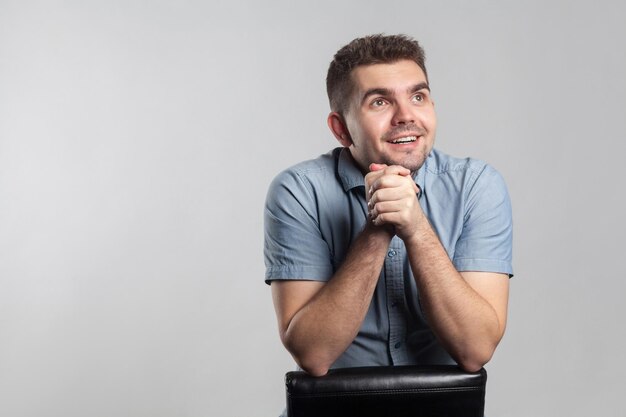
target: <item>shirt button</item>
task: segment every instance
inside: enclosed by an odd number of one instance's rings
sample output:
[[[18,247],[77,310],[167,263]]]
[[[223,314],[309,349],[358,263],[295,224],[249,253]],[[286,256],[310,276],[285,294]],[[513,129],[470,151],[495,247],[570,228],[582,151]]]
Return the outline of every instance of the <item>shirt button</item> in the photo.
[[[394,250],[390,250],[388,253],[388,257],[392,258],[392,257],[396,256],[397,252]]]
[[[400,348],[402,346],[402,342],[398,342],[393,346],[397,349]]]

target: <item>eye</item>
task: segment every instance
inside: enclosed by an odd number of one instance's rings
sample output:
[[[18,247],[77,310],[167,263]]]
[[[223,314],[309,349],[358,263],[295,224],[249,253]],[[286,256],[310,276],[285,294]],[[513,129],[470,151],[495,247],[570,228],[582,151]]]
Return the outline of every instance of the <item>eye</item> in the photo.
[[[378,99],[374,99],[371,103],[371,106],[374,107],[380,107],[385,105],[386,103],[386,101],[385,100],[381,98],[376,98]]]
[[[425,101],[425,95],[422,93],[416,93],[412,98],[413,101],[417,102],[421,102]]]

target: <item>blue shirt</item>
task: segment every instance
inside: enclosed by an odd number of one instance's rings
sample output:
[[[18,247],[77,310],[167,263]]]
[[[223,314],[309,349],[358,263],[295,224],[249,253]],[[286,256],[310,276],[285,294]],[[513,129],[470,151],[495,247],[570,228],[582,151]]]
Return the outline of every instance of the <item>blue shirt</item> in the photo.
[[[363,175],[352,158],[348,149],[338,148],[313,160],[303,162],[280,173],[270,185],[265,206],[265,245],[266,283],[276,280],[305,280],[328,281],[344,260],[352,243],[365,226],[367,217]],[[413,178],[422,191],[417,198],[457,271],[485,271],[512,274],[512,221],[510,201],[505,183],[497,171],[483,162],[469,158],[458,160],[434,149]],[[396,236],[392,240],[370,306],[358,335],[350,346],[331,367],[380,366],[418,364],[455,364],[453,360],[437,340],[421,310],[417,288],[411,270],[403,241]]]

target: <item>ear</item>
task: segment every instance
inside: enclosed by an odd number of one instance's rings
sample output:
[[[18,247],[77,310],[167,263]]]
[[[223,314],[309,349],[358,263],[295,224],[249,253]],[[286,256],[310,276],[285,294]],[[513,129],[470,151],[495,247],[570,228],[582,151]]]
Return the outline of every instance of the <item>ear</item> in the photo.
[[[332,133],[342,146],[346,147],[350,147],[353,143],[348,130],[345,124],[343,117],[339,113],[335,112],[331,112],[328,117],[327,120],[328,125]]]

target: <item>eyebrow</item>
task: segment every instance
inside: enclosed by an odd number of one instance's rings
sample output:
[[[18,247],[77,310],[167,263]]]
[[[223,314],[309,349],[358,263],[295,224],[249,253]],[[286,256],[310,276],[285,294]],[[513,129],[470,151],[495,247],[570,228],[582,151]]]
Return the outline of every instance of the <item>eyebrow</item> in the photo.
[[[366,99],[373,95],[377,95],[388,96],[393,95],[392,90],[385,88],[373,88],[366,91],[363,96],[361,102],[362,103],[366,101]],[[412,93],[425,89],[430,92],[430,88],[427,82],[422,82],[412,86],[407,89],[407,92]]]

